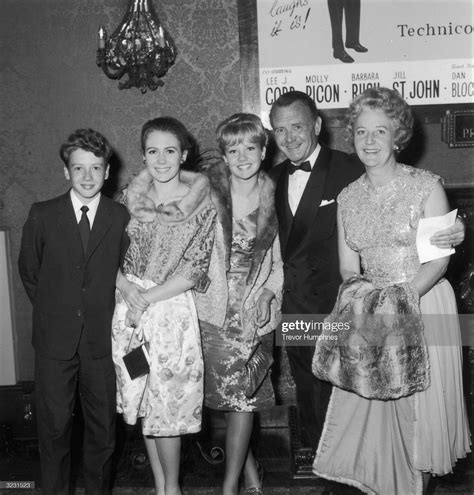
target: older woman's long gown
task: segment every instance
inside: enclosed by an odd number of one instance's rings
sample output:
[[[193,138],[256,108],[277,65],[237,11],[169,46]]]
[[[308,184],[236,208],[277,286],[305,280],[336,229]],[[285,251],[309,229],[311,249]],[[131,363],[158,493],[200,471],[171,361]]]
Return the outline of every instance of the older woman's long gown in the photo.
[[[334,387],[313,469],[315,473],[324,477],[356,486],[365,492],[383,495],[408,495],[422,493],[422,471],[443,475],[450,472],[457,459],[465,456],[470,450],[470,436],[462,385],[462,363],[460,330],[454,293],[448,281],[442,279],[420,300],[420,308],[424,318],[431,373],[431,381],[428,390],[401,399],[385,401],[365,399],[353,393]],[[430,172],[403,165],[397,177],[384,186],[372,188],[364,175],[341,192],[338,201],[348,246],[359,253],[364,276],[379,288],[412,280],[420,266],[415,242],[418,223],[423,214],[425,202],[440,178]]]

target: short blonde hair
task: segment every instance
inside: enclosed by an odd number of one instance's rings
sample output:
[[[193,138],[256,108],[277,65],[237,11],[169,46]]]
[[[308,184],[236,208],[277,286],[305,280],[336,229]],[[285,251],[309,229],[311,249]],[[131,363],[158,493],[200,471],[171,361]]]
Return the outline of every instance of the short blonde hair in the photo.
[[[258,144],[262,148],[266,147],[268,140],[268,135],[259,117],[253,114],[247,113],[236,113],[231,116],[220,123],[216,130],[217,142],[220,151],[223,155],[228,147],[241,143],[247,136],[252,143]]]

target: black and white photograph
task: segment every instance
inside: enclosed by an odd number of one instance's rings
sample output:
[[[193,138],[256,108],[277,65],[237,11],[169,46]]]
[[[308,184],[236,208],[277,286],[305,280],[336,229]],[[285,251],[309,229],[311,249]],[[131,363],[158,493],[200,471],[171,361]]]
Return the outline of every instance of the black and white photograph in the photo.
[[[0,148],[0,495],[466,495],[474,493],[474,255],[474,2],[463,0],[2,0],[0,22],[1,97]]]

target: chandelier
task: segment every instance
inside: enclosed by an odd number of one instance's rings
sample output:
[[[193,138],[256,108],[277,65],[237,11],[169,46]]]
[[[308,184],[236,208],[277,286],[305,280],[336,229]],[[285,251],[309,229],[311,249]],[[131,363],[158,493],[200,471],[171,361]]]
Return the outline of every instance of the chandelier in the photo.
[[[148,0],[130,0],[128,10],[121,23],[109,39],[105,28],[100,26],[98,34],[97,64],[109,78],[119,80],[125,75],[129,77],[118,85],[119,89],[139,88],[143,94],[149,89],[155,90],[164,83],[161,79],[173,64],[177,53],[176,47],[171,37],[162,26],[160,22]]]

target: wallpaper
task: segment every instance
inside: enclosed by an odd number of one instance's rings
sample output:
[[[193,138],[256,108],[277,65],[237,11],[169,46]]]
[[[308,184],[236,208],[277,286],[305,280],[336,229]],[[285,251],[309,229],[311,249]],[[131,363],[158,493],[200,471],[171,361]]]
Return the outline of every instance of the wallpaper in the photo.
[[[21,229],[33,201],[44,200],[64,192],[67,188],[58,151],[61,144],[71,131],[86,126],[100,131],[108,137],[116,151],[112,183],[114,187],[124,183],[142,164],[139,142],[140,128],[146,120],[162,115],[171,115],[181,120],[195,136],[203,149],[214,147],[214,130],[222,119],[241,109],[239,46],[236,2],[224,0],[153,0],[157,15],[176,43],[178,54],[176,62],[164,78],[164,86],[144,95],[137,89],[119,90],[117,81],[109,80],[96,65],[97,33],[99,25],[103,24],[111,34],[125,14],[128,0],[3,0],[0,24],[2,67],[0,85],[2,93],[0,135],[0,227],[10,230],[16,316],[17,352],[20,380],[30,380],[33,376],[33,351],[31,345],[31,306],[23,290],[16,266],[21,236]]]

